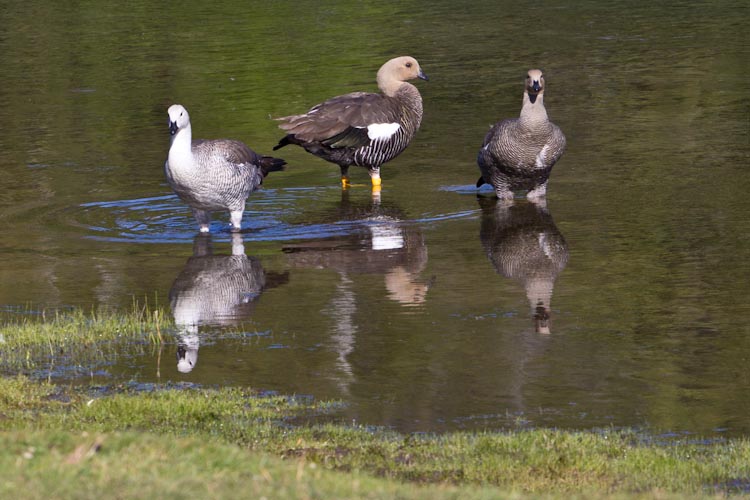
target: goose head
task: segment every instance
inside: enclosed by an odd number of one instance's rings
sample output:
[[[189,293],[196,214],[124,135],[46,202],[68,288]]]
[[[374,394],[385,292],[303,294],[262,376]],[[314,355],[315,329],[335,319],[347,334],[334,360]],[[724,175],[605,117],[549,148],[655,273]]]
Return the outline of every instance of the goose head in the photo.
[[[377,80],[379,88],[388,95],[391,95],[400,87],[401,83],[418,78],[424,80],[428,80],[427,76],[421,69],[419,64],[414,57],[406,56],[402,56],[387,61],[379,70],[377,74]]]
[[[538,69],[532,69],[528,71],[525,82],[525,90],[529,97],[531,104],[535,102],[538,95],[543,94],[544,90],[544,76],[542,71]]]
[[[187,111],[181,104],[175,104],[169,107],[168,112],[169,118],[168,122],[170,133],[173,136],[180,130],[190,125],[190,119]]]

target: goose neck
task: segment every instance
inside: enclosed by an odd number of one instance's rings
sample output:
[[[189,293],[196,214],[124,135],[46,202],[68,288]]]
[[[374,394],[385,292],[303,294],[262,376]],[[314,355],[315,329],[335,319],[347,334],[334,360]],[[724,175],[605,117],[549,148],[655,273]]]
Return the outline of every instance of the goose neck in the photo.
[[[189,124],[188,126],[181,129],[171,138],[171,145],[169,155],[170,163],[174,162],[175,163],[184,165],[188,165],[192,163],[192,146],[191,128]]]
[[[416,87],[407,82],[396,80],[392,78],[381,78],[379,74],[378,81],[378,87],[384,94],[390,97],[397,97],[401,94],[407,93],[411,93],[412,89],[416,92]]]
[[[529,98],[529,95],[525,91],[524,96],[522,109],[520,115],[520,121],[530,127],[537,126],[542,126],[548,123],[548,116],[543,101],[543,93],[538,94],[533,104]]]
[[[421,113],[422,107],[422,100],[418,88],[407,82],[402,82],[402,84],[396,93],[392,97],[393,97],[401,101],[407,107]]]

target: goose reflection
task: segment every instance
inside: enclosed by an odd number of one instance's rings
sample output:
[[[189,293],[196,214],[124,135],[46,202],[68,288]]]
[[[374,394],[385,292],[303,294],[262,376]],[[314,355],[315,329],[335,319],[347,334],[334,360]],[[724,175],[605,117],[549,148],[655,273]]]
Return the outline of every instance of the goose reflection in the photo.
[[[232,234],[232,255],[213,255],[211,235],[205,233],[195,236],[193,248],[193,256],[189,258],[180,274],[176,278],[169,292],[170,305],[178,330],[177,366],[179,371],[185,373],[191,372],[197,363],[199,344],[198,330],[200,325],[230,326],[238,324],[252,315],[257,301],[263,290],[288,281],[288,274],[279,275],[265,272],[259,260],[246,255],[242,237],[239,233]]]
[[[355,339],[358,329],[355,319],[358,303],[354,287],[357,275],[370,274],[383,274],[386,296],[407,309],[419,306],[425,302],[432,280],[423,278],[422,274],[428,262],[428,253],[423,234],[416,224],[405,222],[401,211],[394,207],[383,207],[377,199],[369,199],[363,206],[349,202],[349,195],[346,190],[342,195],[341,203],[330,217],[336,222],[342,221],[355,222],[355,228],[351,233],[288,245],[283,248],[291,267],[332,270],[338,273],[339,278],[333,298],[323,312],[334,319],[332,340],[333,346],[338,355],[337,364],[343,375],[338,381],[343,391],[347,391],[353,376],[348,357],[354,349]]]
[[[404,221],[402,211],[392,206],[383,206],[376,200],[370,200],[361,206],[350,202],[348,191],[344,191],[338,209],[329,217],[338,221],[355,222],[356,228],[349,233],[285,246],[283,250],[288,256],[290,264],[295,267],[333,270],[344,276],[355,274],[382,274],[389,298],[407,307],[420,305],[424,302],[431,283],[420,276],[428,261],[427,247],[419,226]]]
[[[511,203],[481,196],[478,199],[482,212],[480,238],[488,257],[498,273],[521,283],[524,287],[531,308],[536,333],[550,334],[550,306],[555,281],[558,275],[566,266],[569,254],[567,243],[554,223],[544,200],[536,203],[524,200]]]

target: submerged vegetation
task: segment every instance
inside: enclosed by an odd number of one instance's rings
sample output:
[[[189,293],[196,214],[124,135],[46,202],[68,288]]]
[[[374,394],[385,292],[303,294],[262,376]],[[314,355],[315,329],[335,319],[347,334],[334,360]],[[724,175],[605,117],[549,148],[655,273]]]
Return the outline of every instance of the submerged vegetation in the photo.
[[[104,309],[87,312],[81,309],[46,312],[33,316],[24,314],[19,320],[5,322],[0,327],[0,345],[2,349],[1,370],[34,370],[39,368],[66,365],[70,367],[95,364],[100,361],[110,361],[121,352],[124,345],[135,346],[147,344],[156,345],[164,341],[164,331],[173,327],[172,316],[161,308],[134,302],[131,311],[125,314]]]
[[[660,443],[632,431],[572,432],[540,429],[509,433],[454,433],[442,435],[404,435],[387,430],[331,424],[291,426],[290,421],[301,416],[327,412],[331,404],[278,396],[264,396],[242,389],[197,389],[112,392],[95,397],[81,389],[65,388],[20,377],[0,379],[3,431],[0,436],[0,496],[23,490],[30,497],[139,497],[170,494],[179,497],[227,497],[241,490],[250,497],[271,495],[275,498],[393,498],[486,498],[515,495],[535,495],[603,497],[613,495],[650,497],[709,496],[747,491],[750,474],[750,441],[743,439],[709,442],[683,439]]]

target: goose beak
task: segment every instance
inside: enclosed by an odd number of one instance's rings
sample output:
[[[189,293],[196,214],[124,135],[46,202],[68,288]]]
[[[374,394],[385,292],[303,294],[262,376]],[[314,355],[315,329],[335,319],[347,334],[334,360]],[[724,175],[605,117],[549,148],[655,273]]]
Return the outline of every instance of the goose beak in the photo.
[[[534,80],[532,86],[533,91],[538,92],[541,90],[541,86],[539,82],[540,81]]]
[[[178,129],[177,123],[174,121],[170,121],[169,124],[170,135],[174,135],[177,133]]]
[[[419,77],[417,78],[427,81],[429,81],[429,79],[427,75],[420,69],[417,76]]]

